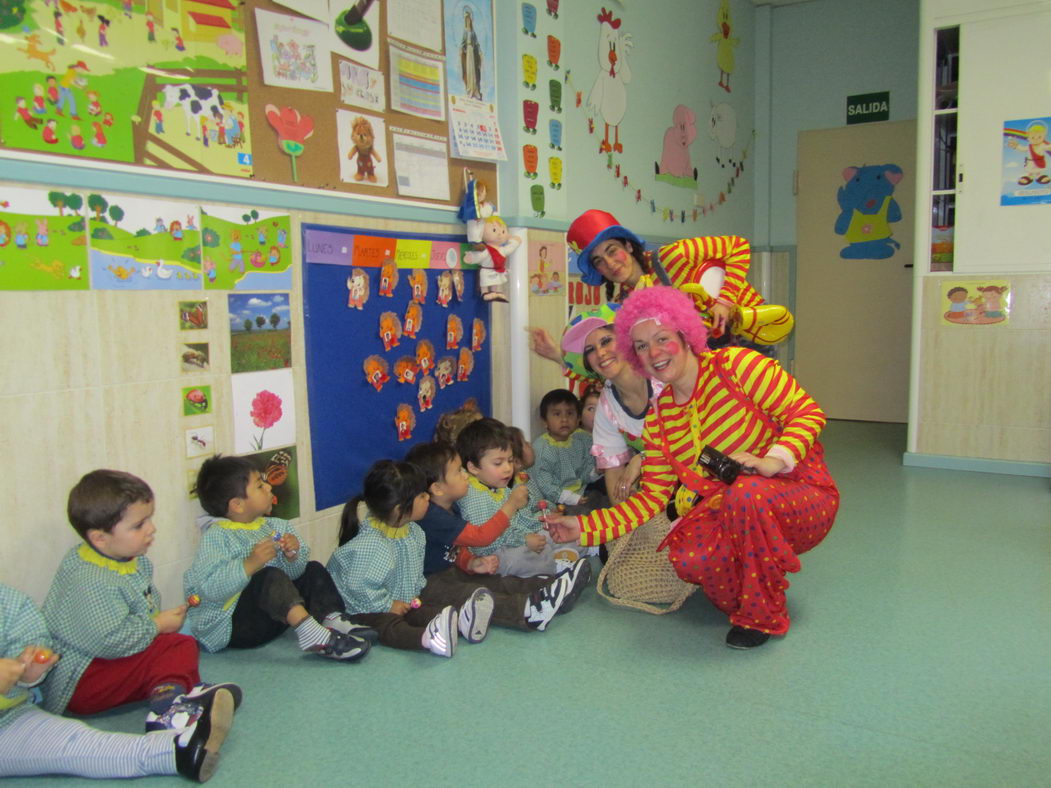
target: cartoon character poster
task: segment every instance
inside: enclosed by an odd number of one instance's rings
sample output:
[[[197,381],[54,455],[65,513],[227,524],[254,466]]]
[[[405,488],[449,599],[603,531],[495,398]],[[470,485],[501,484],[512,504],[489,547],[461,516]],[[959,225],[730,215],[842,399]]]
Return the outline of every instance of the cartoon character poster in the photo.
[[[99,0],[86,5],[54,0],[30,0],[0,5],[0,31],[7,46],[0,46],[0,106],[4,113],[4,146],[12,149],[248,178],[252,172],[242,8],[229,0],[182,0],[178,2],[141,4],[126,0]]]
[[[258,209],[233,206],[206,205],[201,207],[202,270],[205,289],[270,290],[290,290],[292,286],[291,276],[292,252],[290,241],[291,220],[288,215]]]
[[[338,109],[336,115],[339,155],[339,178],[344,182],[385,188],[389,182],[389,157],[386,145],[386,123],[382,118]]]
[[[201,252],[198,207],[191,204],[155,199],[145,200],[137,196],[95,192],[85,194],[89,237],[92,289],[120,290],[201,289]]]
[[[1051,116],[1008,121],[1003,124],[1003,160],[1000,204],[1006,206],[1040,204],[1051,204]]]
[[[291,311],[288,293],[259,293],[255,294],[232,294],[228,296],[230,340],[230,360],[232,373],[238,373],[291,367]]]
[[[83,194],[41,189],[4,188],[0,205],[0,290],[86,290],[89,286]]]
[[[566,282],[566,244],[545,241],[541,242],[531,241],[528,248],[529,288],[531,294],[543,296],[561,294]]]
[[[941,282],[941,317],[940,321],[942,325],[976,325],[981,326],[1008,323],[1012,305],[1012,290],[1010,280],[962,280],[948,279]]]

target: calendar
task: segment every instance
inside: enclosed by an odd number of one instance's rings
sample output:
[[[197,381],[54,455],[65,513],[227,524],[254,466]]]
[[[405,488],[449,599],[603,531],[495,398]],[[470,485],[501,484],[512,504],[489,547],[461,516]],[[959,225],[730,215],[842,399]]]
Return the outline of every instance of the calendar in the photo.
[[[449,96],[449,115],[455,156],[460,158],[484,160],[508,160],[500,133],[494,106],[456,96]]]

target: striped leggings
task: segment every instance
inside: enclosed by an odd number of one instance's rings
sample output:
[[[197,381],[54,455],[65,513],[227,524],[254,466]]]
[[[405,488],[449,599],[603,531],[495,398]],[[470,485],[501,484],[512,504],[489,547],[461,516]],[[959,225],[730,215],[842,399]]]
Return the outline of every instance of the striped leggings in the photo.
[[[159,774],[176,775],[174,741],[177,731],[160,731],[141,735],[100,731],[78,720],[54,715],[33,707],[17,713],[15,718],[0,727],[0,777],[57,774],[97,778],[125,778]]]

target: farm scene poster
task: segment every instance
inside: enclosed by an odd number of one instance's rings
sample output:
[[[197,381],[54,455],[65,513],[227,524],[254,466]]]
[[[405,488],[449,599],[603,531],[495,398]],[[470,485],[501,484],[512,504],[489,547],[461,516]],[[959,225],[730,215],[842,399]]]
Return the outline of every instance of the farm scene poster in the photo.
[[[109,0],[71,3],[66,0],[0,0],[0,61],[0,138],[6,148],[229,176],[249,177],[252,173],[251,133],[248,124],[246,65],[243,7],[228,0]]]

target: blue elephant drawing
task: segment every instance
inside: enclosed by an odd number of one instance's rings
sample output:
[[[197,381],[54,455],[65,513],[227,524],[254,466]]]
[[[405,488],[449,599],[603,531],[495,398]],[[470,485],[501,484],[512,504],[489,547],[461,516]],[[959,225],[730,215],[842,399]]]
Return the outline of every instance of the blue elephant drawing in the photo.
[[[895,187],[903,177],[903,170],[895,164],[846,167],[842,174],[846,183],[837,191],[837,200],[841,210],[834,227],[836,234],[842,235],[849,244],[840,251],[840,257],[846,259],[885,259],[893,256],[900,245],[893,237],[891,223],[901,221],[902,215],[900,207],[893,197]]]

